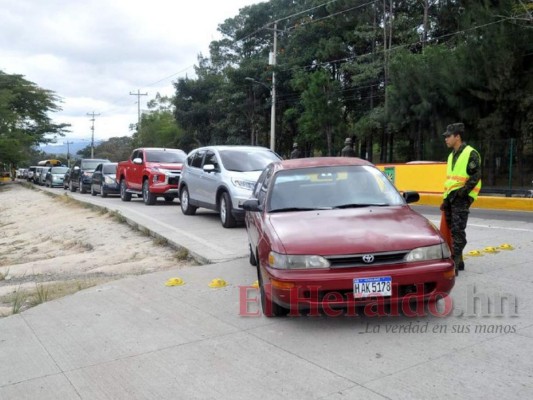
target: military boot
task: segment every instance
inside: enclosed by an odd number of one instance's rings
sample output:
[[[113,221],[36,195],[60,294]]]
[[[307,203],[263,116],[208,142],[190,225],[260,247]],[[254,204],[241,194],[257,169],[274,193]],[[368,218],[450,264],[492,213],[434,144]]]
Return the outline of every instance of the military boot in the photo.
[[[465,267],[462,254],[460,254],[455,256],[454,257],[454,261],[456,268],[456,270],[461,271],[465,269]]]

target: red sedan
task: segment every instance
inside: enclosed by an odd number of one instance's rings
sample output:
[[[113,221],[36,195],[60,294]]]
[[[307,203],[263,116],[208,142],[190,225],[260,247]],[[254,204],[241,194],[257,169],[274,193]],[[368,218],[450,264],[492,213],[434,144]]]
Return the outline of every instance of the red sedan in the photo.
[[[313,313],[324,312],[329,315],[354,314],[363,307],[366,315],[381,315],[384,306],[408,315],[412,312],[412,304],[435,303],[440,297],[445,299],[455,284],[455,272],[450,250],[435,226],[407,204],[419,200],[417,192],[399,193],[382,172],[369,162],[355,158],[308,158],[274,162],[265,169],[257,181],[252,198],[244,203],[246,225],[250,249],[250,263],[257,268],[263,314],[268,316],[297,315],[301,309]]]

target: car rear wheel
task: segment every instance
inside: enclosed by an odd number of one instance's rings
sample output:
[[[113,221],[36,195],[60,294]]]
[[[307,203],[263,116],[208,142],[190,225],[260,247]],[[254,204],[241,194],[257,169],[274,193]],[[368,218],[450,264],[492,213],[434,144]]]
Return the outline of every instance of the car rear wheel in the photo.
[[[223,227],[228,228],[232,228],[236,226],[236,221],[231,212],[232,208],[231,200],[229,195],[227,192],[223,192],[220,197],[219,205],[219,209],[221,222]]]
[[[149,187],[149,180],[145,179],[143,182],[142,192],[143,196],[143,200],[146,205],[154,205],[156,202],[156,196],[150,192]]]
[[[128,193],[125,179],[122,179],[120,183],[120,194],[121,200],[127,202],[131,201],[131,193]]]
[[[83,194],[87,193],[87,192],[83,186],[83,182],[82,179],[80,179],[79,184],[79,190],[81,194]]]
[[[190,199],[188,190],[187,186],[185,186],[181,189],[180,196],[180,204],[183,214],[188,215],[194,215],[197,209],[197,207],[190,205]]]
[[[257,266],[257,261],[254,253],[250,244],[249,245],[249,263],[253,266]]]
[[[102,198],[104,198],[108,196],[107,192],[106,192],[104,187],[102,184],[100,193]]]
[[[263,314],[267,317],[274,317],[285,316],[288,314],[289,310],[279,305],[271,300],[267,300],[264,286],[260,271],[260,268],[258,264],[257,268],[258,280],[260,291],[261,302],[261,306]]]
[[[92,196],[96,196],[97,194],[95,190],[94,189],[94,185],[91,184],[91,187],[90,192]]]

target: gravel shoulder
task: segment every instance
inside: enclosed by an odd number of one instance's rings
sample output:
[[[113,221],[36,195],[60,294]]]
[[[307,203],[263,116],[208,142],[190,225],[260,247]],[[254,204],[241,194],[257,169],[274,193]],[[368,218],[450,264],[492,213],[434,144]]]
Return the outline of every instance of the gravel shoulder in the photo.
[[[57,195],[52,195],[20,183],[0,184],[0,317],[4,317],[44,302],[58,298],[98,284],[132,275],[144,274],[173,268],[195,265],[194,261],[189,259],[186,251],[179,251],[169,247],[164,241],[151,237],[149,233],[134,229],[124,222],[120,215],[85,205],[65,195],[58,189]]]

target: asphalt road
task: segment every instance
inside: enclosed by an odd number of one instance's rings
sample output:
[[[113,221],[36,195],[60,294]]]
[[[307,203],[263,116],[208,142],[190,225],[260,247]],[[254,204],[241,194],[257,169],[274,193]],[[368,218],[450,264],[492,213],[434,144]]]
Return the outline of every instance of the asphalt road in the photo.
[[[214,263],[184,269],[130,278],[80,292],[75,295],[44,304],[17,315],[0,320],[0,399],[371,399],[470,399],[533,398],[533,277],[530,261],[533,257],[533,225],[530,213],[473,211],[467,233],[469,242],[465,251],[475,254],[466,259],[466,271],[458,277],[449,301],[440,301],[437,308],[424,310],[420,316],[358,317],[309,317],[265,318],[258,313],[257,291],[249,287],[257,276],[248,263],[245,228],[223,229],[216,214],[207,212],[194,216],[183,216],[178,204],[145,206],[140,199],[125,203],[116,198],[103,199],[68,192],[74,197],[119,211],[134,223],[141,224]],[[175,273],[187,283],[183,286],[167,288],[163,283]],[[435,208],[415,207],[435,223],[440,213]],[[220,289],[209,288],[207,284],[212,278],[224,278],[229,285]],[[511,245],[507,250],[499,248],[503,244]]]

